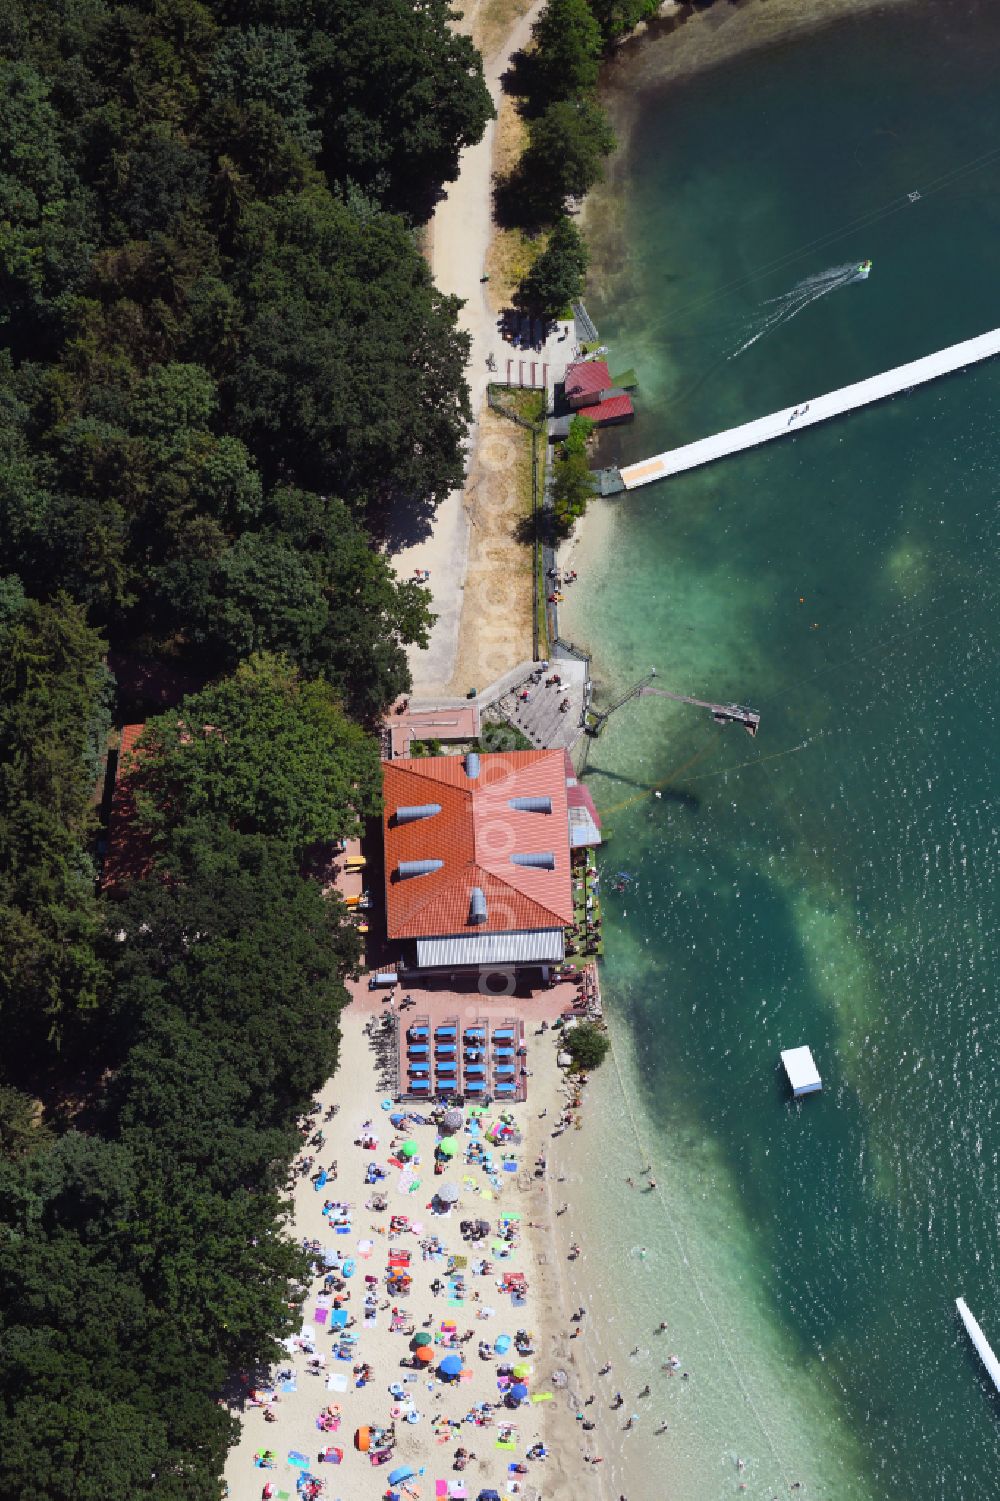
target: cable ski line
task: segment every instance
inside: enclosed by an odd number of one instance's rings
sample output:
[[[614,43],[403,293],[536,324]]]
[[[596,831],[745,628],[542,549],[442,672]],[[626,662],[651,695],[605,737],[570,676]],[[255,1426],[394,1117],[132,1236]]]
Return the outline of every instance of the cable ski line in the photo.
[[[752,284],[761,277],[789,267],[809,253],[835,243],[853,232],[869,226],[915,204],[908,194],[903,194],[788,252],[770,261],[762,263],[743,275],[721,284],[710,293],[664,315],[662,319],[647,325],[648,331],[653,331],[664,324],[709,306],[725,293]],[[941,191],[964,175],[980,169],[1000,156],[1000,147],[995,147],[920,186],[919,195],[921,200]]]

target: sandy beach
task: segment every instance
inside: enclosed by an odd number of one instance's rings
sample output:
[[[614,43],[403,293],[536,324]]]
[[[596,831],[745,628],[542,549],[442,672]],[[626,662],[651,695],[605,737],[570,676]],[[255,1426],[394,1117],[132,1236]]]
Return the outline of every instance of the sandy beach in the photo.
[[[585,1407],[587,1371],[598,1357],[570,1250],[572,1235],[584,1240],[584,1227],[573,1225],[570,1154],[581,1149],[586,1136],[586,1101],[563,1132],[559,1117],[576,1091],[556,1062],[554,1021],[574,995],[565,983],[525,1001],[466,996],[462,1019],[524,1017],[528,1100],[503,1109],[516,1137],[492,1150],[503,1169],[488,1174],[475,1160],[486,1128],[498,1118],[498,1106],[457,1130],[458,1153],[444,1173],[435,1173],[436,1130],[428,1101],[397,1107],[420,1117],[392,1125],[379,1045],[390,1033],[390,1005],[360,985],[343,1019],[340,1067],[323,1091],[305,1128],[303,1151],[315,1158],[308,1171],[297,1173],[290,1197],[290,1234],[324,1249],[296,1322],[300,1329],[267,1372],[244,1377],[235,1406],[243,1421],[242,1437],[231,1451],[225,1475],[233,1501],[257,1501],[268,1485],[292,1497],[303,1474],[324,1482],[323,1496],[373,1501],[385,1495],[397,1466],[414,1469],[404,1494],[425,1498],[495,1490],[502,1496],[566,1495],[581,1482],[601,1496],[601,1470],[618,1417],[604,1394]],[[456,1006],[449,993],[418,992],[402,1023],[427,1014],[433,1026]],[[395,1429],[390,1458],[378,1466],[356,1444],[362,1428]],[[413,1279],[407,1293],[388,1290],[389,1257]],[[458,1203],[443,1213],[434,1194],[447,1181],[459,1189]],[[477,1243],[462,1237],[462,1222],[487,1222],[490,1231]],[[523,1304],[517,1305],[503,1281],[510,1272],[524,1277]],[[439,1368],[451,1353],[462,1360],[460,1378],[448,1381]],[[521,1402],[510,1396],[514,1364],[528,1389]],[[416,1338],[430,1337],[431,1360],[416,1357]],[[322,1148],[307,1146],[315,1129],[325,1133]],[[338,1358],[344,1334],[353,1336],[346,1358]],[[311,1180],[322,1167],[331,1175],[318,1186]],[[415,1142],[418,1155],[408,1159],[402,1143]],[[365,1315],[366,1292],[375,1303],[374,1318]],[[275,1458],[266,1468],[259,1459],[269,1449]],[[475,1457],[459,1468],[463,1448]],[[340,1463],[319,1456],[340,1450]],[[523,1354],[512,1344],[524,1331]]]

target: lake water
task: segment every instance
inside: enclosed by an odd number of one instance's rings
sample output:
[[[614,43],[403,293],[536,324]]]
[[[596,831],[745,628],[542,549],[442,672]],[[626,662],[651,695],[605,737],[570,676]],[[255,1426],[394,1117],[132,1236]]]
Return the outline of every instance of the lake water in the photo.
[[[664,688],[761,710],[757,741],[695,709],[648,697],[620,709],[590,752],[588,779],[611,839],[601,857],[608,952],[603,976],[619,1054],[596,1086],[602,1128],[623,1146],[594,1169],[589,1191],[605,1210],[587,1257],[621,1346],[641,1348],[615,1382],[654,1385],[638,1426],[610,1455],[615,1494],[670,1480],[664,1494],[706,1501],[736,1493],[770,1498],[802,1479],[806,1495],[854,1500],[994,1497],[1000,1485],[1000,1407],[954,1314],[961,1293],[1000,1351],[997,1057],[997,553],[1000,363],[994,362],[757,451],[597,506],[587,522],[561,624],[564,635],[589,646],[604,702],[655,666]],[[616,370],[638,369],[637,422],[605,438],[602,459],[629,462],[836,387],[1000,325],[1000,16],[993,5],[941,0],[868,13],[683,79],[656,80],[671,39],[648,48],[629,107],[629,140],[589,215],[604,226],[589,304]],[[824,1080],[823,1094],[794,1106],[776,1069],[780,1048],[809,1043]],[[652,1195],[623,1185],[648,1151],[659,1177]],[[689,1381],[660,1373],[668,1349],[679,1353]],[[864,258],[875,263],[867,282],[847,275]],[[631,876],[624,893],[609,889],[617,870]]]

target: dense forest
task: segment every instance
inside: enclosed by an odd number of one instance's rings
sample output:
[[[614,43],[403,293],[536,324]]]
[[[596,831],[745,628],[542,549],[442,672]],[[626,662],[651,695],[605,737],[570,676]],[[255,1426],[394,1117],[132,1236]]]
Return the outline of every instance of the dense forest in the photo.
[[[436,291],[420,251],[419,230],[493,111],[479,57],[443,0],[4,0],[0,12],[0,1150],[0,1496],[216,1501],[233,1422],[219,1400],[235,1372],[251,1370],[295,1317],[288,1295],[303,1267],[284,1230],[283,1190],[301,1108],[335,1066],[345,979],[359,966],[358,936],[340,903],[309,876],[318,851],[379,813],[378,716],[409,683],[405,647],[427,639],[428,593],[390,568],[392,543],[419,534],[462,473],[461,441],[469,413],[457,302]],[[539,32],[530,176],[539,196],[524,208],[557,231],[526,295],[544,305],[581,278],[587,256],[563,208],[595,176],[611,138],[593,95],[599,51],[651,9],[651,0],[552,0]],[[148,726],[128,776],[145,861],[141,877],[109,893],[99,887],[106,760],[118,725],[142,717]]]
[[[0,1496],[217,1498],[232,1420],[217,1400],[235,1371],[251,1369],[287,1325],[300,1258],[283,1232],[282,1193],[299,1110],[335,1065],[345,978],[359,963],[357,934],[339,903],[307,876],[316,842],[355,832],[380,806],[376,717],[408,683],[405,645],[423,640],[430,621],[426,591],[394,577],[386,544],[419,531],[462,472],[460,443],[468,413],[456,302],[436,292],[419,249],[419,228],[492,111],[479,58],[441,0],[380,0],[363,7],[330,0],[6,0],[0,14],[0,1018]],[[111,896],[98,892],[101,785],[110,729],[125,717],[148,719],[141,753],[130,773],[147,875]],[[146,676],[179,685],[152,713],[130,685]]]

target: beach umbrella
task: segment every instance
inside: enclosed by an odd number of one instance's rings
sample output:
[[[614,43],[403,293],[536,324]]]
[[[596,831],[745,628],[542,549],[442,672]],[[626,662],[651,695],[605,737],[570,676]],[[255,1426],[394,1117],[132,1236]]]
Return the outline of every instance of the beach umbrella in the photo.
[[[432,1361],[434,1357],[432,1346],[427,1345],[416,1347],[415,1354],[415,1358],[420,1362],[426,1364]]]
[[[525,1362],[521,1362],[513,1366],[513,1375],[521,1382],[530,1375],[532,1369],[530,1364]]]
[[[436,1197],[443,1203],[448,1204],[453,1204],[458,1201],[460,1194],[458,1187],[454,1183],[446,1182],[439,1187],[436,1193]]]
[[[520,1401],[524,1400],[528,1394],[527,1386],[522,1382],[517,1382],[511,1388],[510,1394],[515,1400]]]
[[[459,1149],[459,1145],[454,1136],[447,1136],[439,1141],[438,1146],[438,1151],[443,1157],[450,1158],[454,1157]]]
[[[445,1113],[443,1119],[443,1124],[446,1129],[451,1132],[461,1129],[463,1122],[463,1116],[462,1111],[456,1108],[450,1108]]]
[[[397,1467],[389,1473],[388,1480],[389,1484],[397,1484],[402,1482],[415,1476],[417,1472],[412,1466],[406,1465],[402,1465]]]
[[[418,1154],[419,1148],[418,1143],[412,1139],[403,1143],[400,1149],[400,1154],[406,1158],[411,1158]]]
[[[360,1452],[367,1452],[370,1446],[371,1436],[369,1427],[360,1427],[356,1432],[354,1438],[355,1445]]]
[[[456,1353],[444,1357],[440,1363],[438,1369],[440,1374],[449,1379],[458,1376],[462,1369],[463,1365],[462,1357]]]
[[[433,1341],[431,1334],[426,1331],[419,1331],[413,1337],[412,1343],[415,1348],[432,1345]]]
[[[502,1334],[497,1337],[494,1346],[495,1353],[502,1355],[509,1351],[511,1344],[511,1340],[509,1336]]]

